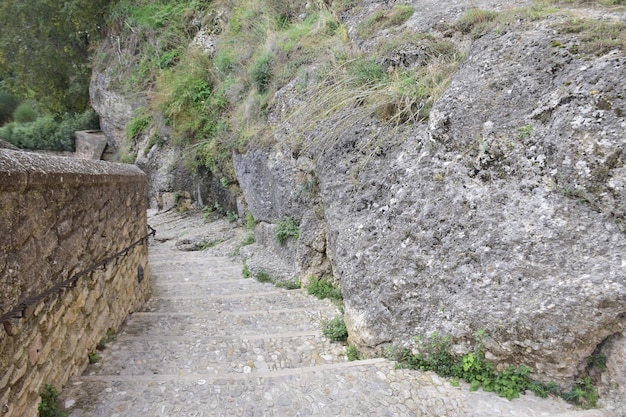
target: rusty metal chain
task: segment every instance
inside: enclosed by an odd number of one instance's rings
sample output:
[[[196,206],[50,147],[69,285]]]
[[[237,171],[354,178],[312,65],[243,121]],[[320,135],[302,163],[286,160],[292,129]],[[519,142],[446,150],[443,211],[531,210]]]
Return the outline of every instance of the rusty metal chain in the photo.
[[[27,298],[18,303],[16,307],[10,311],[0,316],[0,323],[6,322],[12,319],[25,317],[25,313],[27,308],[41,301],[47,297],[55,293],[62,293],[65,289],[75,287],[79,279],[99,269],[105,269],[109,262],[115,261],[119,258],[126,256],[131,249],[148,241],[148,239],[156,234],[156,230],[148,225],[149,232],[144,236],[127,247],[116,253],[92,265],[88,268],[59,283],[45,291],[39,294]]]

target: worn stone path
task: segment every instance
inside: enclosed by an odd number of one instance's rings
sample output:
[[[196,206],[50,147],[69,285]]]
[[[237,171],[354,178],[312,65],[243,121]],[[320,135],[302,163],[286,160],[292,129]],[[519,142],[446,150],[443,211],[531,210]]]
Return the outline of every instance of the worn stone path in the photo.
[[[242,265],[224,256],[215,256],[207,252],[183,252],[176,249],[174,239],[168,241],[167,232],[173,238],[184,233],[193,233],[194,222],[186,223],[170,214],[157,219],[157,240],[150,248],[150,265],[153,296],[143,312],[135,312],[102,353],[102,361],[89,367],[83,375],[72,379],[64,389],[60,399],[71,417],[92,416],[96,417],[141,416],[149,417],[270,416],[482,416],[604,416],[602,410],[578,411],[560,400],[536,398],[532,394],[510,401],[482,391],[470,392],[467,387],[455,388],[436,374],[394,369],[394,364],[382,358],[348,362],[342,345],[330,342],[321,335],[321,322],[340,313],[332,303],[309,296],[303,290],[286,290],[242,277]]]

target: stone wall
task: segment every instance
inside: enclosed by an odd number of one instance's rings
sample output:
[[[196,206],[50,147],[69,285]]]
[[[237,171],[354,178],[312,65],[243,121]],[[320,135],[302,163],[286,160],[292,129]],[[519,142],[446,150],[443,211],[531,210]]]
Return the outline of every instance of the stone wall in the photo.
[[[53,384],[59,391],[71,376],[81,373],[88,364],[88,352],[93,351],[109,329],[116,331],[130,313],[139,309],[149,295],[147,263],[147,241],[141,241],[147,232],[145,188],[145,175],[135,166],[50,156],[0,149],[0,288],[3,295],[0,301],[0,316],[5,316],[16,308],[22,300],[34,298],[136,242],[140,242],[125,254],[78,279],[75,286],[54,292],[24,310],[24,317],[4,320],[0,329],[0,409],[3,417],[35,416],[44,384]]]

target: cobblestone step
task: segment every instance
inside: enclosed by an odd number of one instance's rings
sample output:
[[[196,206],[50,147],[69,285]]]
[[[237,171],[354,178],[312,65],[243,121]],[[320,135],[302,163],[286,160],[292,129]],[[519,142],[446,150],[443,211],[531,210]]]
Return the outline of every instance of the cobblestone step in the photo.
[[[160,297],[164,291],[158,291],[158,295],[148,304],[146,310],[152,312],[172,312],[209,311],[217,313],[223,312],[240,313],[254,311],[277,310],[285,310],[292,309],[296,310],[307,309],[315,310],[320,309],[327,313],[333,312],[338,313],[338,309],[329,302],[320,303],[315,298],[306,295],[299,291],[273,291],[269,288],[257,287],[259,291],[255,293],[248,292],[239,294],[232,292],[232,288],[223,288],[216,288],[216,293],[197,291],[195,296],[182,296]]]
[[[230,337],[259,335],[265,329],[271,329],[266,333],[282,333],[312,331],[319,331],[321,322],[332,317],[321,312],[307,309],[296,310],[292,309],[282,310],[273,310],[242,312],[219,312],[209,311],[202,313],[185,312],[177,313],[135,313],[128,321],[121,334],[160,336],[181,336],[186,335],[192,338],[215,336]]]
[[[217,338],[206,337],[193,340],[186,337],[138,337],[122,336],[114,346],[101,352],[102,362],[91,368],[90,375],[140,375],[189,373],[219,375],[233,373],[247,373],[272,372],[290,368],[314,366],[345,361],[342,347],[331,343],[320,337],[319,332],[310,331],[297,334],[271,335],[255,335],[248,338],[225,337]]]

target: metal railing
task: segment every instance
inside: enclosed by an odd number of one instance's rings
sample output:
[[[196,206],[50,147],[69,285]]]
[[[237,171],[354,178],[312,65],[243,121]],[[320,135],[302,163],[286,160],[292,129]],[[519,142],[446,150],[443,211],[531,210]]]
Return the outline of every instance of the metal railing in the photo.
[[[10,311],[0,316],[0,324],[16,318],[22,318],[26,316],[26,310],[31,306],[41,301],[47,297],[53,294],[62,292],[66,289],[75,287],[79,279],[99,269],[106,269],[107,264],[127,255],[129,251],[135,247],[147,242],[150,237],[156,235],[156,230],[148,225],[149,232],[144,236],[118,252],[92,265],[88,268],[59,283],[39,294],[27,298],[18,303],[17,306]]]

